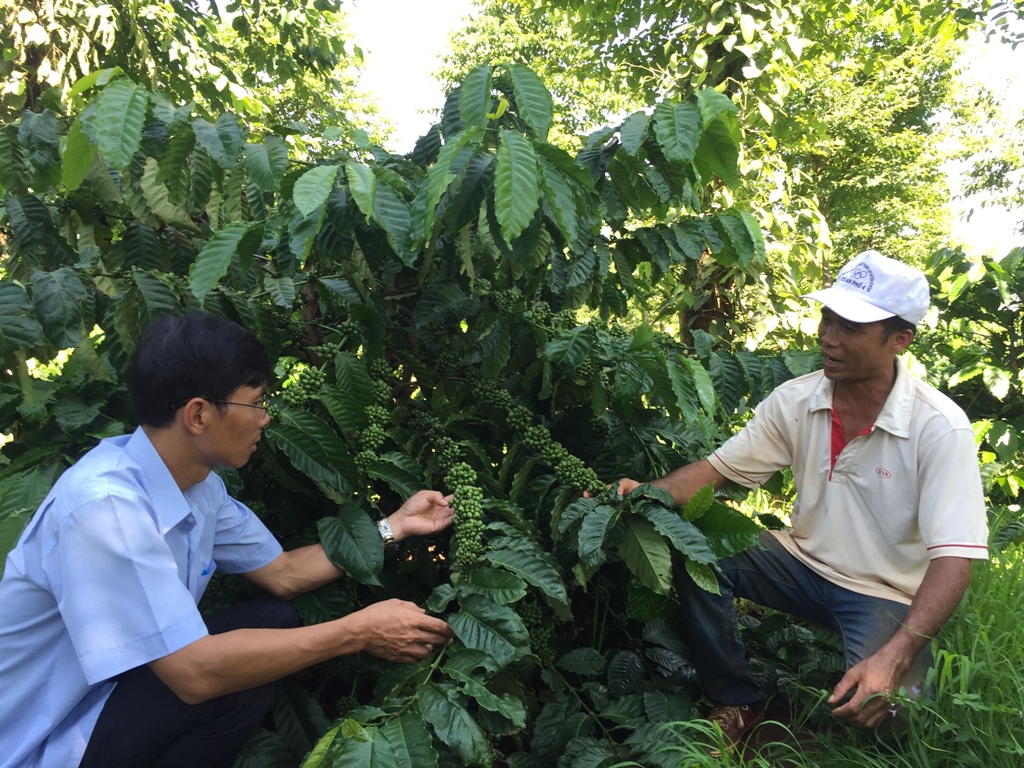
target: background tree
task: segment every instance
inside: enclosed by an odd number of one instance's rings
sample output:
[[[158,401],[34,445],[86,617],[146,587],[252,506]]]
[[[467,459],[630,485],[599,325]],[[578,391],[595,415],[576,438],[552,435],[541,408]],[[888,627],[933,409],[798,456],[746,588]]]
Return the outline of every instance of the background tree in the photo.
[[[352,42],[340,1],[331,0],[272,0],[268,2],[196,3],[191,1],[166,3],[96,3],[85,0],[59,0],[52,2],[4,0],[0,3],[0,42],[5,53],[0,69],[0,121],[7,121],[25,109],[40,113],[45,106],[54,109],[87,74],[116,70],[151,90],[166,92],[173,102],[184,103],[193,99],[215,114],[227,109],[268,125],[302,119],[320,129],[327,124],[372,127],[365,117],[367,99],[354,91],[362,52]]]

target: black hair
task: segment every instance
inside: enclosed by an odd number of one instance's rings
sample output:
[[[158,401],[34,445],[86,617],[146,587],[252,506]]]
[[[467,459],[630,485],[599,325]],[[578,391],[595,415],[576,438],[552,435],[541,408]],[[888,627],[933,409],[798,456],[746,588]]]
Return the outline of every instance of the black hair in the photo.
[[[916,325],[898,316],[892,316],[881,321],[882,325],[882,341],[885,342],[894,335],[900,332],[909,330],[916,335]]]
[[[231,321],[203,312],[193,312],[183,315],[163,315],[147,325],[131,358],[127,382],[137,423],[161,429],[170,424],[177,410],[195,396],[211,400],[226,400],[240,386],[260,387],[270,383],[272,370],[269,358],[263,345],[253,334]]]

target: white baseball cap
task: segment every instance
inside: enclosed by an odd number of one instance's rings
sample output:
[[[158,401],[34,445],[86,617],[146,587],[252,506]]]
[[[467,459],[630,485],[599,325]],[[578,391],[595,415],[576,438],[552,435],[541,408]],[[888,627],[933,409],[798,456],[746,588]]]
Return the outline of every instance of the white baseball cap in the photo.
[[[924,317],[929,307],[930,297],[927,279],[921,271],[871,250],[861,253],[842,268],[831,287],[802,295],[821,303],[843,318],[858,323],[870,323],[897,316],[915,325]]]

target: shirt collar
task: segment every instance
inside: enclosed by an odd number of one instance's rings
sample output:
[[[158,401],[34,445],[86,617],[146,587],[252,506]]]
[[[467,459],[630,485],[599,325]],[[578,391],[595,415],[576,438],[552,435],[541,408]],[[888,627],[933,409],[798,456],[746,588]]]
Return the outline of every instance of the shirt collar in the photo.
[[[896,379],[892,388],[873,426],[882,429],[897,437],[908,437],[910,433],[910,424],[914,402],[915,388],[914,381],[900,357],[895,360]],[[833,383],[822,374],[809,405],[810,411],[832,410]]]
[[[152,504],[161,527],[161,533],[165,533],[180,523],[190,512],[190,505],[175,482],[171,473],[141,426],[131,436],[124,448],[125,453],[136,462],[140,469]]]

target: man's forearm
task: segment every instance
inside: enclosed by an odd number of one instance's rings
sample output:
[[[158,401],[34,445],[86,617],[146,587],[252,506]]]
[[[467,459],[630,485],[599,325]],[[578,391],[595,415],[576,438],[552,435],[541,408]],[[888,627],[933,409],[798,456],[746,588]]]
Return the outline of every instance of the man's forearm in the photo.
[[[186,703],[195,704],[217,697],[269,683],[336,656],[361,650],[359,637],[342,625],[349,616],[337,621],[292,629],[242,629],[206,636],[170,655],[149,664],[155,673]]]
[[[728,483],[728,479],[716,470],[708,460],[704,459],[681,467],[650,483],[666,490],[672,495],[675,504],[681,507],[688,503],[697,492],[712,483],[717,491]]]
[[[193,704],[274,681],[314,664],[340,655],[362,651],[386,660],[401,663],[416,662],[451,639],[452,633],[445,621],[427,615],[423,609],[406,601],[392,599],[376,603],[339,619],[312,626],[289,629],[241,629],[204,637],[167,656],[150,663],[150,667],[177,696],[187,703]]]
[[[266,592],[283,599],[289,599],[335,581],[345,574],[329,560],[322,545],[319,543],[284,552],[270,564],[243,575]]]
[[[917,654],[938,632],[956,609],[969,584],[971,576],[971,561],[964,558],[954,557],[945,557],[932,560],[901,627],[878,653],[891,658],[900,668],[901,673],[908,668]]]

